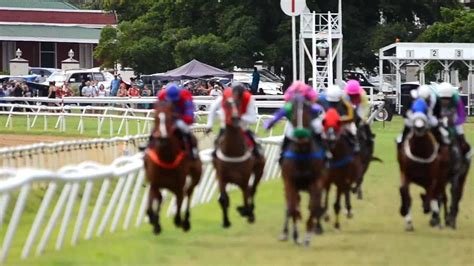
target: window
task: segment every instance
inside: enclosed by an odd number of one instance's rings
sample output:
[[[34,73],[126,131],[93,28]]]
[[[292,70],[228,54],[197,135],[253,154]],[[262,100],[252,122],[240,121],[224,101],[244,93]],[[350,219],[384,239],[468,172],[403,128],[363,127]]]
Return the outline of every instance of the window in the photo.
[[[100,82],[105,81],[105,79],[102,73],[93,73],[94,80],[96,80]]]
[[[47,42],[41,42],[40,45],[40,63],[41,67],[45,67],[54,68],[56,67],[56,45],[55,43]]]
[[[69,83],[81,83],[83,79],[82,75],[80,74],[82,73],[75,73],[74,75],[73,73],[69,79]]]

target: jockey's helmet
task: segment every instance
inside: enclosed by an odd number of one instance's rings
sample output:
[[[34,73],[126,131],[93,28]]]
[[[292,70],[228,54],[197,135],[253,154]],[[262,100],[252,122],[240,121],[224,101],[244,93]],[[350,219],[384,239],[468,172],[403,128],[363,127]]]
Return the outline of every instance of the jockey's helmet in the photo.
[[[342,91],[339,86],[336,85],[332,85],[328,87],[326,91],[326,97],[327,101],[332,102],[339,102],[341,99],[342,95]]]
[[[418,96],[423,99],[428,100],[430,99],[432,91],[430,87],[427,85],[422,85],[417,89],[418,93]]]
[[[240,98],[242,98],[243,95],[246,90],[246,88],[244,84],[240,82],[233,82],[231,85],[232,90],[233,94]]]
[[[345,88],[345,92],[349,95],[360,95],[361,93],[361,88],[360,83],[356,80],[349,80],[346,85]]]
[[[179,101],[180,95],[180,90],[177,84],[172,83],[167,85],[166,94],[167,99],[168,99],[174,102]]]
[[[449,98],[453,97],[454,93],[454,88],[451,84],[447,82],[442,82],[438,87],[438,92],[440,97],[445,98]]]
[[[426,114],[428,109],[428,106],[424,99],[418,99],[412,104],[411,109],[413,113],[422,113]]]

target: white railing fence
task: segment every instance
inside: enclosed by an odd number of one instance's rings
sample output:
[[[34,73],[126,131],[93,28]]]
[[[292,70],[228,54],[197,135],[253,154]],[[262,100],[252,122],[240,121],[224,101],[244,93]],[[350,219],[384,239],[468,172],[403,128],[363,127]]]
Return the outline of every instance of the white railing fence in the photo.
[[[67,243],[74,246],[80,241],[86,240],[119,230],[128,230],[142,225],[146,221],[145,214],[148,196],[148,189],[143,168],[142,152],[132,156],[120,157],[108,165],[102,165],[92,162],[84,162],[78,165],[64,167],[57,171],[26,169],[0,169],[0,224],[2,241],[0,261],[4,263],[8,255],[12,261],[29,258],[32,253],[39,255],[48,250],[59,250]],[[200,152],[203,163],[203,175],[191,202],[192,206],[207,203],[212,200],[218,191],[209,150]],[[267,181],[280,175],[277,161],[281,137],[268,137],[260,140],[267,160],[262,181]],[[167,211],[168,216],[174,212],[173,199],[170,199]],[[35,186],[38,182],[47,186]]]

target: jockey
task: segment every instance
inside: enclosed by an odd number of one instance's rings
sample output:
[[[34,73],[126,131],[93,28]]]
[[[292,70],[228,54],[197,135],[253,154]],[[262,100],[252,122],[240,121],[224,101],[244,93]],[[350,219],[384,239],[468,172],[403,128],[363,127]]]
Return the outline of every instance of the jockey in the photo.
[[[457,139],[461,146],[463,154],[468,158],[471,156],[470,153],[471,149],[465,138],[463,125],[466,120],[466,114],[464,109],[464,105],[457,91],[450,83],[444,82],[439,85],[438,90],[439,95],[441,99],[441,112],[442,116],[447,118],[447,126],[452,126],[455,128],[456,134]]]
[[[338,85],[330,85],[326,90],[325,95],[322,100],[325,110],[328,110],[329,108],[333,108],[337,110],[340,116],[340,121],[342,122],[344,131],[347,132],[348,140],[350,144],[354,146],[354,152],[357,153],[360,151],[360,145],[357,136],[357,128],[355,124],[354,109],[351,104],[343,96],[343,92]]]
[[[198,159],[198,153],[197,146],[192,139],[191,131],[189,126],[193,124],[194,120],[194,106],[192,96],[189,91],[180,89],[177,84],[171,83],[166,86],[166,89],[161,90],[158,95],[158,100],[163,101],[170,101],[173,106],[173,110],[176,116],[175,125],[182,135],[185,146],[188,149],[190,157],[193,159]]]
[[[257,116],[255,103],[251,93],[247,90],[243,84],[238,82],[232,83],[230,88],[225,88],[223,96],[219,96],[211,105],[209,111],[206,133],[210,133],[214,124],[215,117],[217,112],[222,108],[223,102],[224,97],[234,97],[235,100],[240,108],[240,112],[241,126],[243,130],[244,130],[254,146],[253,153],[255,156],[260,157],[259,146],[255,139],[254,134],[249,128],[249,124],[255,124],[257,121]],[[217,148],[218,141],[223,134],[225,125],[223,115],[224,117],[224,112],[220,112],[221,118],[221,128],[214,144]]]
[[[344,89],[349,101],[353,105],[356,112],[355,113],[358,117],[357,121],[356,121],[359,126],[367,123],[369,117],[370,111],[370,107],[367,95],[365,91],[360,85],[358,81],[354,80],[349,80],[346,85]]]
[[[265,122],[264,127],[267,131],[271,128],[280,120],[284,117],[288,118],[291,114],[292,106],[291,100],[295,97],[299,96],[304,97],[304,99],[312,103],[312,115],[313,119],[311,123],[312,130],[315,134],[316,138],[315,138],[318,142],[318,137],[322,132],[322,123],[318,116],[322,113],[323,109],[320,105],[315,103],[317,96],[317,92],[310,86],[301,81],[296,81],[289,87],[285,93],[284,98],[285,104],[275,113],[273,118]],[[281,150],[280,159],[283,157],[281,156],[285,151],[291,139],[294,139],[294,129],[292,123],[287,123],[284,134],[284,137]]]
[[[449,144],[448,132],[442,127],[440,127],[439,122],[441,118],[441,108],[439,99],[435,92],[431,89],[429,85],[420,85],[417,90],[412,93],[412,97],[416,100],[417,99],[422,99],[426,102],[427,106],[427,110],[426,114],[428,119],[429,124],[436,139],[440,144]],[[405,119],[405,126],[402,134],[397,139],[397,143],[400,144],[404,141],[411,127],[412,126],[407,125],[407,121]]]

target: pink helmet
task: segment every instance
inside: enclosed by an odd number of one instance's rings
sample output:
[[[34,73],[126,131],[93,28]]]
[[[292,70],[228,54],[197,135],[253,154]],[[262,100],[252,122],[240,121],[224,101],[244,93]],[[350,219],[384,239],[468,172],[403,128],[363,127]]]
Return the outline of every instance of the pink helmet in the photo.
[[[284,98],[285,101],[288,101],[292,99],[294,95],[298,93],[299,94],[303,95],[306,99],[312,102],[316,101],[317,97],[317,92],[310,86],[301,81],[296,81],[292,83],[292,84],[287,90],[285,93]]]
[[[360,83],[356,80],[349,80],[346,85],[345,88],[345,90],[346,94],[351,95],[357,95],[361,94],[361,90]]]

